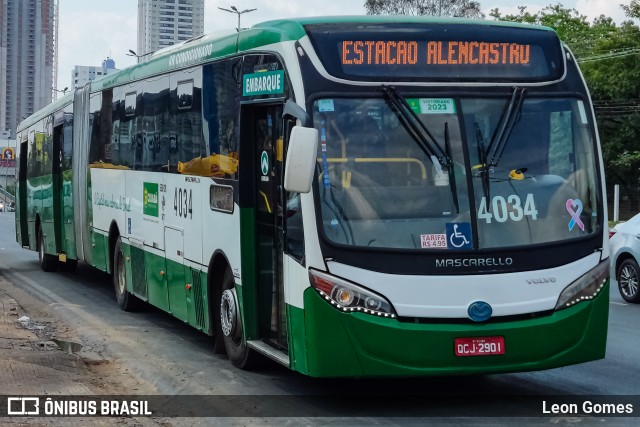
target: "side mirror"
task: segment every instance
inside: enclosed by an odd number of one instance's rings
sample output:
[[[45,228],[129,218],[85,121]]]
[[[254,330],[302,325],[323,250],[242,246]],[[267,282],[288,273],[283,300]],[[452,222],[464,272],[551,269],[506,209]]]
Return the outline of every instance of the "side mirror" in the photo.
[[[294,126],[291,132],[288,148],[285,169],[284,186],[287,191],[301,193],[308,193],[311,189],[313,178],[315,172],[318,140],[318,133],[317,129]]]

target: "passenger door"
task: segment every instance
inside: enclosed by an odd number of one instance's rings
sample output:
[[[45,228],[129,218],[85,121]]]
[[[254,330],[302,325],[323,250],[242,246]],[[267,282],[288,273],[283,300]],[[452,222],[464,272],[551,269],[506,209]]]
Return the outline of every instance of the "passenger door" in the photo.
[[[255,190],[256,234],[257,306],[260,337],[281,349],[287,349],[287,330],[284,299],[283,262],[283,139],[283,132],[282,104],[271,105],[245,106],[248,110],[246,117],[250,120],[254,151]]]

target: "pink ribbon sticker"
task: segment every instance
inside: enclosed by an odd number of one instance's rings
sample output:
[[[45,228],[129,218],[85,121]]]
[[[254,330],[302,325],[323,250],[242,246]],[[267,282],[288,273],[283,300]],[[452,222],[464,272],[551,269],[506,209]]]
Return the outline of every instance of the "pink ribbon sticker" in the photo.
[[[572,218],[568,224],[569,231],[572,231],[576,223],[583,232],[585,229],[585,224],[581,221],[580,216],[583,210],[583,205],[580,199],[569,199],[566,203],[566,208]]]

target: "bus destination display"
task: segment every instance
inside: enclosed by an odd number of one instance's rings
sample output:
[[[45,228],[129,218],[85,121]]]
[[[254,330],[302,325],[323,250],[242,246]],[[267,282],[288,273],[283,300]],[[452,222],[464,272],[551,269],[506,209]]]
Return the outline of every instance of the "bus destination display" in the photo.
[[[559,80],[564,73],[564,59],[557,35],[553,31],[523,28],[517,31],[499,26],[478,26],[471,28],[467,25],[455,25],[439,26],[426,24],[421,26],[397,26],[355,29],[335,28],[329,29],[318,26],[307,27],[311,40],[328,72],[339,78],[375,81],[404,81],[418,78],[440,81],[538,82]]]
[[[527,65],[531,63],[531,44],[509,43],[492,43],[473,41],[430,41],[422,44],[416,41],[398,41],[346,40],[341,43],[342,58],[341,65],[416,65],[421,62],[431,65],[474,65],[478,64],[511,65]]]

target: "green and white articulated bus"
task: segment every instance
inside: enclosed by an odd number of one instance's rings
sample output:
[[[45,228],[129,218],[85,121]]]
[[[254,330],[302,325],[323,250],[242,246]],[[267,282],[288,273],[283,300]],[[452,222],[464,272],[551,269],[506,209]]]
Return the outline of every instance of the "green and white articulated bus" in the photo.
[[[604,173],[592,105],[574,56],[549,28],[483,21],[374,17],[335,17],[270,21],[244,31],[206,35],[155,53],[149,60],[86,85],[26,119],[17,130],[20,145],[17,242],[38,252],[43,270],[72,269],[81,260],[112,275],[118,305],[128,311],[142,299],[213,337],[214,351],[225,352],[236,367],[248,368],[259,353],[301,373],[317,377],[409,376],[489,373],[539,370],[604,358],[606,345],[609,285]]]

